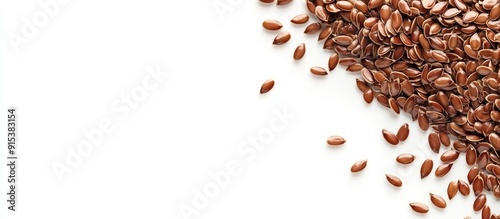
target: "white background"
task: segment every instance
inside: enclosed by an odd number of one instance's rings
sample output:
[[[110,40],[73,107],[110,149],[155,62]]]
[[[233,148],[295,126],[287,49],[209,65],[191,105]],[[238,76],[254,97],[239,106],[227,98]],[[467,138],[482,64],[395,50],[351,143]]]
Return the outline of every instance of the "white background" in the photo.
[[[283,7],[261,4],[256,1],[232,1],[233,6],[223,0],[161,1],[155,0],[133,1],[71,1],[61,7],[43,28],[15,53],[7,37],[9,33],[21,34],[24,17],[30,20],[43,9],[34,1],[14,1],[2,0],[0,5],[1,33],[1,115],[5,120],[7,106],[14,106],[18,108],[19,126],[18,204],[16,213],[6,212],[6,168],[1,169],[2,201],[0,218],[182,218],[179,208],[181,204],[192,206],[194,192],[213,182],[208,173],[224,170],[227,163],[234,160],[240,163],[241,172],[203,209],[194,218],[421,218],[407,204],[416,201],[426,203],[431,208],[427,218],[460,218],[479,215],[472,211],[473,194],[466,198],[458,194],[443,211],[430,204],[428,192],[436,193],[447,199],[446,188],[450,180],[464,179],[468,170],[462,157],[442,180],[432,176],[420,181],[419,166],[428,157],[433,158],[437,167],[439,158],[428,149],[426,136],[406,114],[398,116],[375,102],[371,105],[365,104],[354,82],[357,75],[340,67],[325,77],[315,77],[308,72],[311,66],[326,66],[330,52],[322,50],[315,37],[302,34],[305,25],[293,25],[288,21],[294,16],[307,11],[302,0]],[[105,135],[102,143],[59,181],[51,166],[54,161],[63,163],[69,150],[85,139],[82,131],[98,128],[102,118],[114,121],[114,132]],[[157,65],[170,75],[155,89],[123,120],[110,108],[113,103],[136,88],[147,74],[145,67]],[[240,144],[265,129],[274,117],[273,111],[285,108],[297,116],[250,162],[237,149]],[[271,46],[272,41],[277,32],[264,31],[260,25],[264,19],[279,19],[292,34],[291,41],[282,46]],[[404,122],[410,123],[411,132],[407,141],[395,147],[384,142],[381,133],[382,127],[396,132]],[[338,148],[327,147],[324,140],[331,135],[343,135],[348,143]],[[395,157],[403,152],[417,155],[416,163],[406,166],[395,163]],[[292,60],[293,49],[302,42],[306,42],[307,52],[301,62]],[[275,88],[267,95],[259,95],[260,84],[271,77],[277,82]],[[350,174],[350,165],[361,159],[369,159],[367,168],[359,174]],[[387,183],[384,173],[399,175],[404,185],[398,190]],[[220,15],[212,6],[217,1],[232,9]],[[6,125],[2,122],[1,135],[6,136]],[[2,148],[1,158],[4,165],[6,148]],[[497,204],[492,196],[488,196],[490,205]],[[499,205],[491,207],[494,212],[500,211]]]

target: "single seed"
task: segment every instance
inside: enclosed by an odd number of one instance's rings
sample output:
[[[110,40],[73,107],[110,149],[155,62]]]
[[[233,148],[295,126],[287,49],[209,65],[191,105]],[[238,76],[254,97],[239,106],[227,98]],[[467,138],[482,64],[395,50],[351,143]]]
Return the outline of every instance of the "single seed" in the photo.
[[[479,175],[477,175],[473,181],[472,184],[472,189],[475,195],[477,196],[481,193],[483,192],[484,186],[484,182],[483,178]]]
[[[458,189],[460,193],[464,196],[468,196],[470,193],[470,189],[469,185],[465,182],[461,180],[458,180]]]
[[[402,181],[397,176],[389,174],[386,174],[386,178],[389,183],[396,187],[401,187],[402,185]]]
[[[293,57],[295,60],[299,60],[302,59],[305,54],[306,50],[306,47],[304,43],[301,44],[295,49]]]
[[[291,2],[293,1],[291,0],[277,0],[277,5],[285,5],[290,3]]]
[[[480,169],[484,169],[487,165],[489,162],[489,155],[488,151],[483,151],[483,153],[482,151],[478,157],[476,162],[478,166]]]
[[[310,70],[310,72],[314,74],[315,75],[324,76],[328,74],[326,70],[324,68],[315,66],[316,67],[312,67]]]
[[[332,136],[331,136],[327,138],[327,144],[333,146],[338,146],[344,144],[346,141],[343,137],[336,135]]]
[[[303,24],[307,22],[308,20],[309,22],[309,16],[306,14],[302,14],[298,15],[293,18],[292,18],[291,22],[295,24]]]
[[[482,219],[489,219],[491,215],[491,211],[490,207],[486,204],[485,204],[482,210],[481,217],[482,215]]]
[[[436,194],[430,193],[429,192],[431,201],[436,207],[441,208],[446,208],[447,204],[445,200],[440,196]]]
[[[439,153],[440,147],[440,140],[438,134],[437,134],[433,132],[429,134],[428,139],[429,145],[432,151],[436,153]]]
[[[418,202],[414,202],[409,204],[410,206],[415,212],[424,214],[428,212],[429,210],[428,206],[422,203]]]
[[[283,26],[279,21],[275,20],[268,20],[264,21],[262,25],[265,29],[274,31],[277,30],[281,29]]]
[[[485,195],[486,194],[482,194],[478,195],[473,204],[473,210],[475,211],[479,211],[485,206],[487,199]]]
[[[449,137],[447,133],[443,132],[439,132],[439,135],[440,141],[443,145],[447,147],[451,145],[451,142]]]
[[[307,34],[312,34],[317,33],[320,29],[321,31],[321,23],[313,23],[309,25],[305,28],[304,33]]]
[[[458,192],[458,182],[456,181],[451,181],[448,186],[447,190],[448,198],[451,200]]]
[[[273,88],[275,83],[274,80],[270,79],[266,81],[262,84],[260,91],[261,94],[263,94],[268,92]]]
[[[469,171],[467,175],[467,177],[469,184],[472,184],[474,180],[479,173],[479,168],[474,166],[475,167],[472,167]]]
[[[435,173],[436,177],[442,177],[446,175],[451,169],[453,165],[453,163],[444,163],[446,164],[441,164],[441,165],[437,167]]]
[[[265,3],[272,3],[275,1],[273,0],[259,0],[260,2]]]
[[[403,154],[399,155],[396,159],[397,162],[401,164],[408,164],[412,163],[415,159],[415,156],[411,154]]]
[[[395,134],[385,129],[382,129],[382,134],[384,138],[389,144],[393,145],[397,145],[399,142],[399,141],[397,137]]]
[[[346,66],[347,67],[355,64],[359,62],[356,59],[352,58],[341,58],[338,63],[339,64],[343,66]]]
[[[476,149],[471,145],[467,147],[466,155],[466,163],[470,166],[474,165],[476,163],[477,157]]]
[[[372,90],[373,89],[368,89],[367,91],[363,93],[363,97],[366,103],[370,104],[373,100],[374,98],[374,94]]]
[[[442,162],[446,163],[453,162],[458,158],[460,153],[458,151],[454,150],[449,150],[451,151],[446,151],[446,152],[442,154],[440,158]]]
[[[400,142],[401,141],[405,141],[407,138],[409,134],[409,125],[406,123],[402,125],[399,129],[396,135]]]
[[[432,159],[426,159],[422,164],[420,170],[421,179],[422,179],[428,176],[431,172],[433,168],[433,163]]]
[[[281,45],[284,44],[290,40],[291,36],[292,35],[288,32],[282,32],[278,34],[275,38],[273,42],[273,44],[277,45]]]
[[[364,168],[365,170],[365,168],[367,164],[367,160],[362,160],[360,161],[359,161],[353,164],[351,168],[351,172],[353,172],[353,173],[362,171]]]
[[[334,70],[339,62],[339,58],[338,54],[334,53],[330,56],[328,64],[329,68],[330,71]]]

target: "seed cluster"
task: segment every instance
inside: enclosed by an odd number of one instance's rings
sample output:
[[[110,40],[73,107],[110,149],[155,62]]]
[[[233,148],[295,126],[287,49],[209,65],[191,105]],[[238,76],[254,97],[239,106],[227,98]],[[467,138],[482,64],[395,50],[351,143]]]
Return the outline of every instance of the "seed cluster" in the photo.
[[[360,79],[356,79],[356,85],[362,93],[366,103],[372,103],[374,99],[397,114],[407,112],[423,131],[432,130],[428,137],[429,148],[439,155],[442,146],[450,148],[440,155],[441,162],[434,171],[436,177],[444,177],[451,169],[461,153],[470,167],[467,177],[468,182],[460,180],[450,182],[447,192],[450,200],[459,192],[465,196],[469,195],[471,188],[476,198],[472,208],[477,211],[482,211],[483,218],[499,218],[491,214],[484,192],[491,192],[496,199],[500,198],[500,68],[498,64],[500,60],[500,0],[306,0],[306,9],[320,21],[306,25],[304,34],[318,34],[318,41],[323,41],[323,48],[333,52],[327,63],[327,69],[320,66],[313,66],[310,70],[314,75],[325,76],[339,65],[346,67],[347,71],[360,72]],[[409,133],[408,124],[404,124],[396,134],[386,129],[382,129],[382,135],[389,144],[396,145],[407,138]],[[420,174],[423,179],[432,172],[434,163],[430,158],[422,163]],[[291,36],[290,32],[282,31],[276,37],[272,44],[280,45],[289,41]],[[268,20],[262,25],[269,30],[279,30],[283,27],[278,21]],[[402,154],[396,158],[397,163],[406,164],[413,162],[414,158],[412,154]],[[300,14],[290,20],[295,24],[304,24],[311,20],[308,15]],[[416,202],[410,204],[411,208],[420,213],[427,213],[428,207],[424,204]],[[305,55],[305,44],[300,44],[295,51],[293,58],[299,60]],[[438,207],[447,207],[440,196],[431,193],[431,201]],[[386,174],[387,181],[396,186],[401,186],[403,182],[396,176]],[[346,140],[337,136],[328,140],[329,145],[338,145]],[[356,163],[353,167],[356,173],[365,168],[366,162],[362,165]],[[278,1],[278,5],[292,2],[288,1]],[[272,0],[261,0],[261,2],[272,3]]]

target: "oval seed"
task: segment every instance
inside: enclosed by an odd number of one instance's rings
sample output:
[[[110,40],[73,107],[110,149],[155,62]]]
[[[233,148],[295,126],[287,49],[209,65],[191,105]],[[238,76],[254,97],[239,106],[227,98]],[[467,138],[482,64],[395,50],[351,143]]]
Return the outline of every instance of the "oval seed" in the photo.
[[[395,134],[385,129],[382,129],[382,134],[384,138],[389,144],[393,145],[397,145],[399,142],[399,141],[397,137]]]
[[[429,134],[428,139],[429,145],[432,151],[436,153],[439,153],[440,147],[440,140],[438,134],[437,134],[433,132]]]
[[[411,154],[403,154],[399,155],[396,159],[397,162],[401,164],[408,164],[412,163],[415,159],[415,156]]]
[[[275,38],[273,42],[274,45],[280,45],[284,44],[290,40],[291,36],[292,35],[288,32],[282,32],[278,34]]]
[[[465,182],[461,180],[458,180],[458,189],[460,193],[464,196],[468,196],[470,193],[470,189],[469,185]]]
[[[307,34],[312,34],[317,33],[320,29],[321,31],[321,23],[313,23],[309,25],[305,28],[304,33]]]
[[[487,199],[485,195],[486,194],[482,194],[478,195],[473,204],[473,210],[475,211],[479,211],[485,206]]]
[[[402,181],[397,176],[389,174],[386,174],[386,178],[389,183],[396,187],[401,187],[402,185]]]
[[[270,80],[265,81],[262,85],[260,91],[261,94],[267,93],[268,92],[273,88],[275,83],[274,80],[268,79]]]
[[[370,104],[373,101],[374,97],[374,93],[372,89],[368,89],[367,91],[363,93],[363,97],[366,103]]]
[[[339,64],[342,66],[346,66],[347,67],[354,64],[358,63],[359,62],[355,59],[353,58],[349,58],[345,57],[347,58],[341,58],[338,63]]]
[[[291,2],[293,1],[291,0],[277,0],[277,5],[285,5],[290,3]]]
[[[484,189],[484,182],[483,178],[479,175],[477,175],[473,181],[472,184],[472,189],[474,193],[476,196],[480,194]]]
[[[440,141],[443,145],[447,147],[451,145],[451,142],[449,137],[447,133],[443,132],[439,132],[439,135]]]
[[[262,25],[265,29],[273,31],[281,29],[283,26],[279,21],[275,20],[267,20],[265,21],[264,21]]]
[[[466,163],[470,166],[474,165],[476,163],[477,157],[476,149],[471,145],[469,146],[468,147],[466,153]]]
[[[446,152],[442,154],[440,158],[442,162],[447,163],[455,161],[459,156],[460,153],[458,151],[454,150],[449,150],[451,151],[446,151]]]
[[[448,163],[444,164],[439,165],[435,171],[435,176],[438,177],[442,177],[446,175],[451,169],[453,165],[453,163]]]
[[[335,53],[333,53],[330,57],[328,63],[329,69],[330,71],[334,70],[337,65],[339,62],[339,56]]]
[[[441,208],[446,208],[447,204],[445,200],[440,196],[432,193],[430,193],[429,192],[431,201],[436,207]]]
[[[304,43],[301,44],[295,49],[293,57],[295,60],[299,60],[302,59],[305,54],[306,50],[306,47]]]
[[[346,141],[343,137],[336,135],[332,136],[331,136],[327,138],[327,144],[333,146],[338,146],[344,144]]]
[[[491,214],[491,210],[489,206],[486,204],[485,204],[482,210],[481,217],[482,215],[482,219],[490,219]]]
[[[476,162],[478,166],[480,169],[484,169],[489,162],[489,155],[488,151],[483,151],[483,153],[482,151],[478,157]]]
[[[420,170],[421,179],[422,179],[428,176],[431,172],[433,168],[433,163],[432,159],[426,159],[422,164]]]
[[[306,14],[302,14],[298,15],[293,18],[292,18],[291,22],[295,24],[303,24],[307,22],[308,20],[309,22],[309,16]]]
[[[401,141],[405,141],[407,138],[409,134],[409,125],[406,123],[402,125],[398,131],[396,135],[400,142]]]
[[[364,168],[365,170],[365,168],[367,164],[367,160],[362,160],[360,161],[359,161],[355,163],[351,166],[351,172],[353,172],[353,173],[362,171]]]
[[[474,180],[479,173],[479,168],[478,168],[474,166],[475,167],[472,167],[469,171],[467,175],[467,177],[469,184],[472,184]]]
[[[428,206],[422,203],[418,202],[414,202],[409,204],[410,206],[415,212],[425,214],[423,213],[427,213],[429,210]]]
[[[447,190],[448,198],[451,200],[458,192],[458,182],[456,181],[451,181],[448,186]]]
[[[324,76],[328,74],[326,70],[324,68],[315,66],[316,67],[312,67],[310,70],[310,72],[314,74],[315,75]]]

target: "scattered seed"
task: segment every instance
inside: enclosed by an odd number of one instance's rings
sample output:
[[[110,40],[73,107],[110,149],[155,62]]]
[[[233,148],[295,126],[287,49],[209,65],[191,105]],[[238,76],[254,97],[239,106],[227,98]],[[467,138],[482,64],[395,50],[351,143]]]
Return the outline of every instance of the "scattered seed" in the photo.
[[[476,150],[471,144],[470,146],[468,146],[466,153],[466,163],[470,166],[475,164],[477,159],[477,155]]]
[[[291,2],[293,1],[291,0],[277,0],[277,5],[285,5],[290,3]]]
[[[351,168],[351,172],[353,172],[353,173],[362,171],[364,168],[365,170],[365,168],[367,164],[367,160],[362,160],[360,161],[359,161],[353,164]]]
[[[429,134],[428,139],[429,145],[432,151],[436,153],[439,153],[440,145],[441,144],[440,141],[438,134],[437,134],[433,132]]]
[[[281,29],[283,26],[279,21],[275,20],[267,20],[265,21],[264,21],[262,25],[265,29],[273,31]]]
[[[282,32],[278,34],[275,38],[273,42],[273,44],[277,45],[281,45],[284,44],[290,40],[291,36],[292,35],[288,32]]]
[[[399,142],[399,141],[397,137],[395,134],[385,129],[382,129],[382,134],[384,138],[389,144],[393,145],[397,145]]]
[[[415,159],[415,156],[411,154],[403,154],[399,155],[396,159],[397,162],[401,164],[408,164],[412,163]]]
[[[315,75],[324,76],[328,74],[326,70],[324,68],[315,66],[316,67],[312,67],[310,70],[312,74],[313,73]]]
[[[456,181],[451,181],[448,186],[447,190],[448,198],[451,200],[458,192],[458,182]]]
[[[447,204],[445,200],[440,196],[432,193],[430,193],[429,192],[431,201],[436,207],[441,208],[446,208]]]
[[[424,214],[428,212],[429,210],[428,206],[422,203],[418,202],[414,202],[409,204],[410,206],[415,212]]]
[[[300,60],[304,55],[306,51],[306,47],[304,43],[303,43],[299,45],[295,50],[293,57],[296,60]]]
[[[396,187],[401,187],[402,185],[402,181],[397,176],[389,174],[386,174],[386,178],[389,183]]]
[[[318,32],[320,29],[321,31],[321,23],[313,23],[309,25],[305,28],[304,33],[307,34],[314,34]]]
[[[275,83],[274,80],[270,79],[266,81],[262,84],[260,91],[261,94],[263,94],[268,92],[273,88]]]
[[[482,194],[478,195],[473,204],[473,210],[475,211],[479,211],[485,206],[487,199],[485,195],[486,194]]]
[[[460,193],[464,196],[468,196],[470,193],[470,189],[469,185],[465,182],[461,180],[458,180],[458,189]]]
[[[435,173],[436,177],[442,177],[446,175],[451,169],[453,165],[453,163],[444,163],[446,164],[441,164],[441,165],[437,167]]]
[[[490,207],[486,204],[485,204],[482,210],[481,216],[482,214],[482,219],[489,219],[491,215],[491,211]]]
[[[396,135],[400,142],[401,141],[405,141],[407,138],[409,134],[409,125],[406,123],[402,125],[398,131]]]
[[[474,179],[472,183],[472,189],[475,195],[476,196],[477,196],[483,192],[484,188],[484,179],[479,175],[477,175]]]
[[[446,152],[442,154],[440,158],[442,162],[447,163],[453,162],[457,159],[458,159],[460,153],[458,151],[454,150],[449,150],[451,151],[446,151]]]
[[[432,159],[427,159],[422,163],[420,171],[421,179],[422,179],[428,176],[431,172],[433,168],[433,163]]]
[[[334,70],[338,63],[339,63],[339,59],[338,54],[334,53],[330,56],[328,64],[329,68],[330,71]]]
[[[333,146],[338,146],[344,144],[346,141],[343,137],[335,135],[333,136],[331,136],[327,138],[327,144]]]
[[[292,23],[297,24],[303,24],[307,22],[308,20],[309,22],[309,16],[306,14],[302,14],[295,16],[291,21]]]

